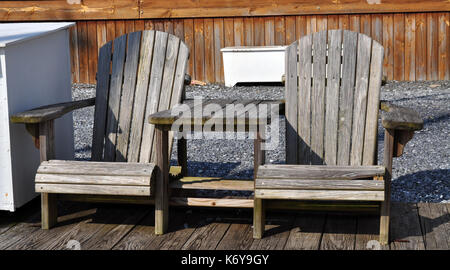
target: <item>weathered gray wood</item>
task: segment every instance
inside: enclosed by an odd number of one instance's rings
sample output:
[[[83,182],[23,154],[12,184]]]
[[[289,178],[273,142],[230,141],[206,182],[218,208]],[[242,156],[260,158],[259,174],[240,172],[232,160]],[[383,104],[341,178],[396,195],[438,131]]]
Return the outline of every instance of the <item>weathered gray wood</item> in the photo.
[[[168,226],[169,208],[169,191],[168,187],[169,183],[168,170],[168,131],[161,129],[158,127],[155,132],[156,146],[156,158],[155,165],[157,166],[156,177],[155,205],[155,234],[164,234],[167,230]]]
[[[53,158],[55,153],[54,146],[54,120],[48,120],[50,121],[41,122],[39,125],[39,136],[40,154],[40,158],[41,162],[48,160]],[[43,192],[41,195],[41,225],[42,229],[49,229],[54,226],[57,222],[57,199],[55,194],[48,194],[48,192]]]
[[[180,104],[185,97],[185,93],[184,89],[185,85],[189,85],[191,81],[191,77],[186,74],[187,69],[187,65],[189,57],[189,48],[182,42],[180,42],[176,67],[171,100],[170,103],[170,108],[172,108],[178,104]],[[174,136],[174,132],[170,130],[169,135],[169,155],[172,151],[173,142],[172,144]],[[187,166],[184,170],[187,174]]]
[[[116,147],[115,160],[121,162],[127,161],[127,154],[129,143],[130,127],[131,127],[134,98],[136,87],[136,81],[139,58],[141,39],[141,32],[134,32],[129,34],[128,35],[128,39],[126,53],[126,58],[124,70],[123,87],[121,96],[119,117]]]
[[[272,214],[267,220],[267,225],[265,229],[265,237],[261,239],[254,239],[249,249],[252,250],[283,250],[290,235],[290,229],[291,229],[295,219],[294,215],[287,216],[283,213],[278,214]]]
[[[94,97],[89,99],[74,101],[56,104],[41,107],[37,108],[27,111],[15,114],[10,117],[10,121],[13,123],[21,123],[30,124],[39,123],[52,120],[60,117],[74,110],[94,105],[95,101]]]
[[[442,203],[418,203],[418,213],[420,217],[421,226],[425,242],[425,246],[427,250],[448,250],[450,247],[450,213],[448,212],[447,205]]]
[[[149,30],[147,31],[143,31],[142,38],[139,63],[133,109],[133,113],[130,132],[130,139],[128,153],[128,161],[133,162],[138,162],[139,160],[143,128],[146,123],[146,117],[145,113],[146,109],[150,71],[152,66],[153,49],[155,36],[155,31]]]
[[[263,140],[262,138],[265,131],[265,127],[261,127],[257,132],[256,137],[254,140],[254,180],[256,177],[259,166],[265,163],[265,152],[262,148],[262,144]]]
[[[297,164],[297,158],[298,144],[297,139],[298,135],[298,120],[297,116],[298,104],[297,104],[299,100],[298,95],[298,62],[297,58],[298,48],[298,40],[286,48],[286,68],[285,97],[287,105],[286,114],[286,164]]]
[[[353,95],[355,83],[356,60],[357,44],[357,33],[348,31],[343,31],[343,48],[342,71],[342,79],[339,97],[339,115],[338,138],[338,148],[337,165],[350,165],[350,152],[352,128],[353,100],[354,99]]]
[[[299,179],[358,179],[384,175],[386,169],[382,166],[319,166],[297,165],[275,165],[270,164],[259,166],[257,178],[276,178]]]
[[[258,110],[258,115],[267,114],[272,104],[280,107],[281,113],[284,109],[284,100],[244,100],[222,99],[218,99],[214,100],[203,100],[201,104],[194,104],[193,100],[186,100],[183,104],[187,105],[186,109],[190,110],[190,117],[186,118],[186,114],[184,117],[178,116],[179,108],[171,109],[151,114],[148,119],[149,123],[166,126],[166,128],[170,128],[173,123],[190,125],[199,127],[202,125],[210,124],[211,127],[213,123],[223,123],[229,127],[240,125],[248,128],[250,125],[253,129],[258,123],[258,125],[270,123],[270,119],[264,119],[260,117],[255,117],[255,114],[250,114],[248,110],[245,110],[245,107],[251,108],[249,107],[258,108],[258,104],[268,104],[259,111]],[[222,115],[219,115],[213,112],[211,115],[203,115],[200,117],[196,117],[195,111],[203,111],[209,104],[218,104],[217,108],[221,107],[223,111]],[[239,104],[244,106],[242,111],[235,107],[236,110],[234,116],[231,114],[226,114],[226,105],[239,105]],[[269,113],[268,118],[272,117]],[[175,115],[174,110],[178,113]]]
[[[145,115],[149,115],[157,112],[159,102],[160,98],[162,81],[163,77],[167,43],[168,39],[168,34],[166,33],[157,31],[155,35],[155,41],[151,71],[149,85]],[[150,162],[151,154],[153,143],[155,130],[155,126],[152,124],[145,123],[143,129],[141,148],[139,162]]]
[[[357,220],[357,232],[355,236],[355,250],[389,250],[389,245],[378,245],[379,237],[379,223],[377,217],[373,215],[358,215]]]
[[[382,202],[380,212],[380,242],[384,245],[389,243],[389,234],[390,212],[390,206],[391,188],[392,168],[394,145],[394,137],[395,131],[390,129],[385,129],[384,148],[384,155],[383,162],[386,169],[385,180],[385,200]]]
[[[110,81],[111,57],[112,42],[109,42],[100,48],[99,52],[97,74],[97,79],[95,103],[94,123],[92,145],[91,160],[98,161],[103,160],[103,154],[105,137],[108,101]]]
[[[371,59],[372,39],[364,34],[358,34],[358,41],[357,56],[355,85],[353,107],[352,135],[351,140],[351,148],[350,165],[361,165],[362,163],[363,148],[364,142],[364,133],[366,117],[367,102],[369,75],[369,71]],[[373,119],[373,114],[368,117]],[[380,91],[379,88],[376,90]]]
[[[217,222],[214,222],[198,227],[182,247],[183,250],[214,250],[222,239],[222,238],[229,228],[231,224],[229,223]],[[216,217],[211,217],[212,220]]]
[[[328,32],[328,53],[327,74],[326,97],[325,131],[324,144],[324,164],[329,165],[337,165],[337,147],[338,125],[339,103],[339,95],[341,64],[342,42],[342,30],[332,30]]]
[[[323,230],[325,225],[326,215],[324,214],[312,214],[308,213],[307,215],[305,214],[297,216],[295,220],[288,239],[284,249],[289,250],[318,250],[320,246]]]
[[[255,188],[260,189],[290,189],[313,190],[384,190],[384,181],[376,180],[378,181],[370,180],[321,180],[313,179],[315,180],[295,179],[275,179],[257,178],[255,181]]]
[[[246,223],[235,223],[230,226],[228,230],[216,248],[216,250],[248,250],[251,246],[253,241],[252,236],[251,229],[251,225]]]
[[[169,109],[173,92],[174,81],[175,77],[177,59],[179,50],[180,40],[179,38],[172,35],[168,36],[166,51],[164,67],[164,71],[161,84],[161,91],[157,107],[157,111],[161,111]],[[150,160],[155,160],[155,151],[152,151]],[[170,151],[172,145],[173,135],[169,138],[170,144]],[[154,140],[153,142],[152,150],[156,148]]]
[[[387,102],[381,102],[380,107],[382,111],[381,120],[382,118],[382,123],[383,127],[387,129],[406,130],[410,130],[412,131],[417,130],[421,130],[423,127],[423,121],[420,117],[418,113],[410,109],[396,105],[391,104]]]
[[[123,80],[123,75],[125,60],[125,53],[127,36],[124,35],[114,40],[114,50],[112,64],[112,72],[110,81],[110,85],[108,102],[107,117],[105,141],[104,158],[105,161],[115,161],[115,155],[118,123],[119,121],[120,104]]]
[[[113,195],[136,196],[151,196],[151,186],[135,186],[113,185],[105,185],[83,184],[56,184],[40,183],[36,183],[35,188],[35,192],[46,193],[58,193],[63,194],[67,193],[72,194],[85,194],[108,195]]]
[[[320,247],[319,250],[353,250],[355,245],[355,235],[357,228],[357,220],[355,216],[339,215],[334,215],[328,214],[326,219],[325,226]]]
[[[374,165],[376,162],[377,153],[376,149],[377,145],[377,139],[378,119],[380,92],[382,77],[382,73],[384,50],[382,46],[377,41],[373,40],[372,43],[372,51],[370,69],[370,76],[369,80],[367,104],[366,122],[364,140],[363,156],[362,165]]]
[[[73,161],[52,160],[47,162],[42,162],[37,171],[38,174],[57,174],[90,175],[102,175],[106,176],[110,175],[115,176],[150,176],[154,168],[154,164],[149,163],[145,164],[137,163],[128,163],[106,162]]]
[[[95,175],[84,175],[62,174],[36,174],[35,183],[64,184],[85,184],[108,185],[131,185],[129,186],[143,185],[150,186],[151,173],[147,176],[131,176]]]
[[[313,34],[313,87],[311,91],[311,164],[316,165],[322,165],[324,156],[325,106],[325,96],[326,74],[327,34],[327,31],[322,31]]]
[[[229,179],[225,179],[218,177],[184,177],[178,180],[172,180],[170,183],[170,188],[175,189],[200,189],[221,190],[231,190],[254,191],[254,180],[241,180],[237,179],[235,180]]]
[[[424,250],[425,248],[424,238],[420,222],[420,218],[418,213],[417,204],[396,203],[392,203],[392,216],[390,238],[391,239],[390,246],[390,250]]]
[[[299,81],[298,85],[299,89],[298,98],[298,137],[298,164],[311,164],[310,156],[311,148],[310,150],[311,134],[310,126],[311,120],[311,87],[312,65],[312,36],[308,35],[299,40],[298,53],[299,60],[298,67],[298,79]]]
[[[280,199],[303,200],[325,200],[348,201],[352,201],[356,200],[363,201],[384,201],[384,191],[376,191],[356,190],[358,191],[350,190],[303,190],[281,189],[255,189],[255,198],[262,199]]]
[[[263,236],[265,229],[265,211],[266,213],[265,205],[265,201],[261,199],[257,198],[254,199],[253,214],[253,238],[256,239],[261,239]]]

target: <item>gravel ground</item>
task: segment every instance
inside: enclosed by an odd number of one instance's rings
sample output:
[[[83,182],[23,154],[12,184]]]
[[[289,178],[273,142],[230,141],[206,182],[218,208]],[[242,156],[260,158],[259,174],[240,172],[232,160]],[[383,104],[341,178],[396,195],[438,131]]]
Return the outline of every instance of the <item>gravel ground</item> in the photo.
[[[393,169],[392,200],[406,202],[450,202],[450,145],[449,141],[450,125],[450,81],[420,82],[399,82],[391,81],[382,87],[381,99],[417,110],[425,122],[424,129],[416,133],[414,137],[407,145],[403,156],[394,160]],[[243,139],[232,140],[218,139],[194,139],[188,141],[188,164],[189,174],[193,176],[224,176],[236,178],[251,178],[253,174],[253,143],[245,134]],[[220,85],[208,85],[206,86],[188,86],[186,90],[186,98],[202,97],[207,98],[237,98],[278,99],[283,98],[283,86],[238,86],[230,89]],[[85,108],[74,113],[76,159],[89,159],[93,124],[93,108]],[[284,132],[285,122],[283,117],[280,122],[280,143],[277,150],[267,151],[266,163],[284,163],[285,157]],[[95,96],[95,90],[93,85],[77,84],[73,86],[73,98],[76,100]],[[379,130],[379,163],[382,163],[384,132],[380,125]],[[176,164],[176,146],[171,157],[172,164]]]

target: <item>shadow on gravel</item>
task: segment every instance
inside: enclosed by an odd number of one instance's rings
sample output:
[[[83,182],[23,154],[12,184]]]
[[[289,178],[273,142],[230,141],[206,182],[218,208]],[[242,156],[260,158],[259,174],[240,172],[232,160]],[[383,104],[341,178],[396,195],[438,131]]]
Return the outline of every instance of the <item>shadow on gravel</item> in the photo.
[[[91,146],[86,146],[82,148],[76,148],[74,152],[75,156],[82,156],[84,154],[89,154],[89,157],[83,158],[77,158],[74,160],[90,161],[90,154],[92,149]]]
[[[450,169],[437,169],[433,170],[426,170],[400,176],[392,182],[392,189],[400,195],[404,193],[406,198],[414,197],[419,198],[424,198],[427,202],[438,203],[446,200],[450,200]]]
[[[446,113],[448,114],[445,114],[437,116],[430,118],[425,118],[424,121],[424,125],[427,125],[442,121],[448,121],[448,120],[450,117],[450,113]]]

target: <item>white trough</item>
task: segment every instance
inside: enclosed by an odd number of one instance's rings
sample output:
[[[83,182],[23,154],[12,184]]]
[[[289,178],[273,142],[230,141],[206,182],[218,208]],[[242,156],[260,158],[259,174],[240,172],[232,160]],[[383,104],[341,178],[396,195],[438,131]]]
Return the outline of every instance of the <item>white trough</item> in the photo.
[[[223,54],[225,85],[230,88],[239,82],[281,82],[285,71],[285,52],[286,46],[248,46],[244,47],[226,47],[220,50]]]
[[[0,210],[6,210],[13,211],[38,195],[34,192],[34,177],[40,162],[39,150],[35,148],[32,138],[27,132],[24,124],[12,124],[9,119],[11,115],[40,106],[62,102],[71,101],[71,84],[69,38],[69,28],[75,23],[1,23],[0,28]],[[74,154],[73,125],[72,114],[70,113],[55,121],[55,144],[56,158],[63,159],[73,159]]]

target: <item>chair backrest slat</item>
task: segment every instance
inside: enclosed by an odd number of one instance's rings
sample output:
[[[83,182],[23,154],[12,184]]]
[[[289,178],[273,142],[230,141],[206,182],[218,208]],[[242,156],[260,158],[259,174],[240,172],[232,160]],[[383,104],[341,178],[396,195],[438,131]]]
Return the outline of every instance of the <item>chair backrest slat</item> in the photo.
[[[310,128],[311,136],[311,164],[317,165],[323,163],[324,151],[324,140],[325,128],[324,124],[325,108],[325,95],[326,73],[327,32],[323,31],[313,35],[313,87],[311,90],[311,124]]]
[[[326,164],[333,165],[337,165],[337,143],[338,129],[339,95],[341,63],[342,41],[342,31],[330,31],[328,34],[328,52],[327,75],[326,98],[325,102],[326,106],[325,124],[326,128],[324,140],[324,148],[325,154],[324,159]]]
[[[105,135],[106,123],[106,116],[108,104],[108,100],[110,79],[111,60],[112,50],[112,42],[107,42],[99,51],[98,63],[97,76],[97,88],[95,102],[94,125],[93,131],[92,150],[91,159],[94,161],[99,161],[103,160],[104,139]]]
[[[165,60],[166,51],[168,38],[168,33],[162,32],[156,32],[153,58],[150,76],[148,95],[147,100],[146,111],[145,115],[149,115],[157,112],[161,91],[161,87],[162,83]],[[140,162],[149,162],[151,157],[151,152],[153,144],[155,125],[144,125],[140,157]]]
[[[370,69],[370,73],[367,106],[366,123],[364,140],[363,165],[371,165],[377,163],[377,141],[378,119],[380,95],[380,91],[382,78],[382,70],[384,54],[384,48],[378,42],[372,42],[372,51]]]
[[[128,161],[133,162],[139,162],[142,138],[142,133],[144,126],[148,91],[149,79],[153,54],[155,35],[155,31],[144,31],[142,35],[141,48],[135,95],[134,107],[130,133],[130,141],[128,153]]]
[[[289,100],[290,107],[286,107],[285,114],[291,125],[286,126],[286,145],[297,145],[297,134],[298,128],[297,126],[298,122],[297,117],[298,87],[298,75],[297,71],[298,67],[297,61],[289,61],[289,59],[297,59],[298,41],[297,41],[292,44],[286,48],[286,63],[287,63],[285,71],[286,73],[286,79],[285,83],[286,89],[286,100]],[[287,163],[295,163],[297,160],[297,148],[291,148],[286,148],[286,157]]]
[[[108,103],[106,132],[104,156],[104,161],[115,161],[116,145],[119,113],[123,80],[123,75],[126,53],[125,54],[126,48],[127,36],[124,35],[114,40],[114,46],[112,68],[111,78]]]
[[[365,35],[345,30],[328,30],[308,35],[303,37],[289,46],[286,51],[286,160],[288,164],[365,165],[372,165],[376,163],[376,147],[379,95],[381,84],[383,49],[381,45]]]
[[[298,112],[298,136],[298,147],[293,147],[294,149],[298,149],[298,161],[301,164],[310,164],[311,161],[310,156],[311,148],[310,150],[311,136],[310,130],[311,114],[311,101],[312,63],[312,36],[310,35],[299,40],[298,57],[299,58],[298,65],[298,74],[299,79],[297,108]],[[290,106],[288,99],[286,106]]]
[[[100,66],[100,56],[105,58],[109,51],[109,60],[111,56],[111,42],[100,49],[99,60],[97,91],[97,97],[106,105],[98,109],[96,104],[93,145],[93,160],[142,162],[146,163],[151,161],[155,127],[146,121],[147,116],[160,110],[168,109],[175,105],[180,103],[184,87],[184,77],[186,70],[188,54],[186,45],[178,38],[170,34],[158,31],[146,30],[146,31],[130,33],[117,38],[113,41],[112,66]],[[111,80],[106,81],[105,76]]]
[[[116,161],[123,162],[127,160],[127,154],[129,142],[129,138],[132,119],[133,103],[134,103],[137,72],[139,62],[139,58],[141,39],[141,32],[135,32],[128,34],[128,43],[126,53],[127,53],[124,73],[124,77],[120,108],[119,117],[119,126],[120,128],[117,133],[117,139],[115,159]]]
[[[372,39],[365,35],[358,35],[357,63],[356,66],[356,77],[354,95],[352,133],[352,141],[350,165],[362,165],[362,159],[364,136],[367,103],[368,85]]]
[[[357,40],[358,34],[354,32],[343,31],[343,55],[342,64],[341,85],[339,101],[339,112],[338,116],[339,120],[338,133],[338,148],[337,165],[348,165],[350,160],[351,138],[352,119],[353,107],[353,99],[356,65],[356,60]]]

